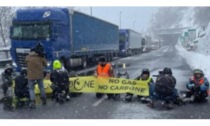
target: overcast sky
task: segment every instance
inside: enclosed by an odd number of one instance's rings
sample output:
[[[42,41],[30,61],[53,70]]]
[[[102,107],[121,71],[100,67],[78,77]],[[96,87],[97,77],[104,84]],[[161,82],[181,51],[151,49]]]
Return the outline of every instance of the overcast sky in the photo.
[[[143,31],[145,32],[148,27],[151,16],[155,13],[156,13],[159,7],[92,7],[92,15],[99,18],[115,24],[119,26],[120,28],[120,12],[122,12],[121,15],[121,28],[129,28],[134,30],[138,32],[142,32]],[[87,14],[91,14],[91,7],[74,7],[74,9],[85,13]]]

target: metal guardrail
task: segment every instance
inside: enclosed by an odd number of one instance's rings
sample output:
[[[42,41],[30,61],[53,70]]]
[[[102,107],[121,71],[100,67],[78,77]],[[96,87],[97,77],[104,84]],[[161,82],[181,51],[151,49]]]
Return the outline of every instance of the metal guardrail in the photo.
[[[12,59],[10,55],[10,46],[8,47],[0,47],[0,58],[1,56],[0,61],[0,68],[3,68],[6,64],[10,63],[11,64],[12,63]],[[2,58],[3,57],[5,58]]]

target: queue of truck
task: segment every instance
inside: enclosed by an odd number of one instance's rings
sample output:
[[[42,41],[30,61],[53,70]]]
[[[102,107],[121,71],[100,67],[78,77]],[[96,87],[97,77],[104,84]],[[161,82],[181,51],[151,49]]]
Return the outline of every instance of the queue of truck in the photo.
[[[16,15],[13,20],[12,23],[10,35],[11,41],[11,55],[13,62],[13,66],[15,66],[17,71],[19,71],[24,68],[26,68],[25,59],[29,52],[31,48],[40,43],[42,44],[44,48],[46,53],[45,55],[48,62],[48,69],[50,69],[52,63],[55,59],[59,59],[64,63],[65,68],[70,69],[76,67],[86,68],[90,64],[96,62],[101,55],[105,56],[108,61],[112,61],[113,57],[120,56],[128,56],[142,53],[146,44],[146,42],[141,33],[139,33],[130,29],[121,29],[116,25],[108,22],[83,13],[75,11],[69,10],[66,8],[31,8],[29,9],[20,9],[16,11]]]

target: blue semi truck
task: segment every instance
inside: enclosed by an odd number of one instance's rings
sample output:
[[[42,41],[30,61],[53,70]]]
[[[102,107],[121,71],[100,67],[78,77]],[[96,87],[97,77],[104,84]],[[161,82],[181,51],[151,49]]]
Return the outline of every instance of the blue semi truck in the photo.
[[[32,8],[30,9],[20,9],[16,11],[16,15],[13,20],[11,28],[10,36],[11,40],[11,54],[13,61],[13,65],[16,66],[16,70],[19,71],[26,67],[25,58],[28,54],[31,48],[40,43],[42,44],[45,50],[48,63],[48,69],[50,70],[52,65],[52,61],[60,58],[66,68],[69,69],[77,67],[81,67],[85,68],[87,65],[97,61],[98,57],[102,55],[106,56],[109,62],[115,56],[119,49],[119,32],[118,26],[97,18],[76,11],[70,10],[66,8]]]
[[[141,33],[139,33],[130,29],[119,29],[119,51],[118,55],[121,56],[127,56],[135,54],[138,54],[142,52],[142,37]]]

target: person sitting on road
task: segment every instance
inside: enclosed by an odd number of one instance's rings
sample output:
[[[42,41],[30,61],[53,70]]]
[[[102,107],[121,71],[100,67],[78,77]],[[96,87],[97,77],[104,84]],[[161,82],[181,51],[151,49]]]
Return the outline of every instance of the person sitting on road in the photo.
[[[187,97],[191,97],[191,100],[194,101],[200,101],[200,102],[208,100],[206,99],[208,96],[209,86],[209,82],[207,78],[203,76],[205,75],[204,74],[203,71],[199,69],[195,69],[193,72],[193,76],[191,77],[190,77],[189,81],[186,85],[186,86],[189,91],[188,93],[187,91]]]
[[[57,102],[63,103],[65,98],[67,101],[70,100],[69,87],[70,83],[68,74],[67,70],[64,69],[64,67],[62,67],[62,64],[59,60],[55,60],[53,63],[53,70],[51,74],[50,79],[52,83],[51,87],[53,91],[52,94],[52,99],[56,99]],[[61,96],[60,94],[62,94],[62,92],[66,92]]]
[[[167,108],[168,109],[172,109],[174,108],[172,104],[169,102],[173,101],[173,103],[178,96],[178,92],[176,88],[175,89],[176,84],[176,80],[172,74],[172,72],[171,68],[166,68],[168,67],[164,68],[163,72],[157,77],[155,85],[151,87],[151,100],[147,106],[151,108],[154,108],[154,101],[157,100],[163,100],[163,107]]]
[[[110,63],[107,63],[107,61],[105,57],[103,56],[102,55],[99,59],[99,64],[96,69],[96,72],[95,73],[97,77],[114,77],[114,72],[112,67]],[[113,94],[107,94],[109,100],[110,99],[115,99],[115,95]],[[104,94],[102,93],[96,93],[96,98],[102,98]]]
[[[152,87],[149,85],[154,85],[154,81],[153,80],[150,76],[150,72],[149,69],[145,68],[144,68],[141,73],[141,75],[137,78],[135,79],[138,80],[147,81],[149,86],[150,87]],[[125,97],[125,100],[128,101],[132,101],[133,94],[129,93],[127,93]],[[138,100],[143,102],[148,101],[148,97],[144,97],[137,95],[137,98]],[[150,89],[151,90],[152,89],[149,88],[149,93],[151,93]]]
[[[13,70],[10,64],[6,64],[6,67],[4,71],[1,76],[2,76],[2,80],[3,82],[2,87],[3,91],[3,95],[6,96],[8,95],[8,88],[12,86],[13,76]]]
[[[3,84],[1,85],[3,90],[3,95],[4,95],[1,99],[0,101],[3,103],[3,109],[6,110],[12,111],[14,110],[13,101],[13,94],[12,90],[13,78],[13,70],[10,64],[6,64],[6,67],[4,71],[1,76],[2,78]]]
[[[28,70],[25,69],[21,70],[21,71],[20,75],[15,78],[15,83],[14,92],[17,99],[17,102],[16,107],[23,107],[26,102],[29,101],[30,97],[29,92],[28,82],[27,75],[27,71]],[[23,99],[26,98],[26,101],[22,101],[22,99]]]
[[[27,97],[25,98],[30,98],[29,93],[28,81],[27,76],[27,71],[28,70],[25,69],[21,70],[21,71],[20,75],[15,78],[15,85],[14,89],[15,95],[17,98],[23,98]]]

